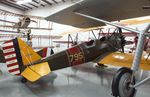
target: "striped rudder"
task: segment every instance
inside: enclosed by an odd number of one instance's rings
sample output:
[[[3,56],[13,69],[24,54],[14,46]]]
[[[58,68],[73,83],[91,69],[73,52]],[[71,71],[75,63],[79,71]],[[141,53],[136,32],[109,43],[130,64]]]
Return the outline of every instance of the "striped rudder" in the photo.
[[[14,75],[20,75],[21,71],[21,67],[23,63],[22,62],[21,53],[20,55],[19,47],[17,39],[18,38],[11,40],[5,42],[2,47],[3,49],[3,53],[7,66],[9,72]]]
[[[17,38],[10,40],[5,42],[2,47],[4,56],[8,69],[9,72],[14,75],[20,75],[23,71],[27,65],[33,65],[31,64],[41,59],[41,57],[29,46],[23,41],[21,39]]]

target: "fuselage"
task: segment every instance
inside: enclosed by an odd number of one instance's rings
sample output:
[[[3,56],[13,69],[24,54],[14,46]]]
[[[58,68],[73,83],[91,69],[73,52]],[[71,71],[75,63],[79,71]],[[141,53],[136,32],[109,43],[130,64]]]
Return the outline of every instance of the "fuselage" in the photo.
[[[55,70],[68,67],[82,64],[88,62],[92,61],[97,62],[102,59],[109,54],[118,50],[117,48],[116,50],[116,46],[113,46],[112,41],[111,39],[106,40],[102,40],[98,39],[100,40],[94,40],[87,42],[82,43],[78,45],[76,45],[68,49],[61,52],[55,54],[40,61],[41,62],[48,62],[49,66],[52,71]]]

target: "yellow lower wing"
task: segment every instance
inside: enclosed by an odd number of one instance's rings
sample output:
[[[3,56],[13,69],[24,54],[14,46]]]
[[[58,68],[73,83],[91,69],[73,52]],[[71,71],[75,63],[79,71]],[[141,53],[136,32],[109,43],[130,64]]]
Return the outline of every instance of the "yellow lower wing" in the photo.
[[[105,64],[107,64],[115,66],[130,67],[132,66],[133,58],[134,58],[134,54],[126,53],[114,52],[116,53],[112,53],[107,56],[98,63]],[[141,61],[140,68],[144,70],[150,70],[150,59],[148,59],[150,58],[146,59],[147,57],[142,56]]]
[[[51,72],[51,71],[47,62],[43,62],[45,63],[36,64],[31,66],[28,66],[21,74],[21,75],[30,81],[33,82],[37,80],[43,76],[44,76]]]

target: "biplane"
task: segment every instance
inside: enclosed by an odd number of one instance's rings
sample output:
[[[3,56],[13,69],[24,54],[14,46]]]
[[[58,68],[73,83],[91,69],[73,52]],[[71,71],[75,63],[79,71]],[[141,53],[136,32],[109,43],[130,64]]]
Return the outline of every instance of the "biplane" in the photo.
[[[131,28],[125,27],[121,25],[109,22],[105,20],[100,19],[87,15],[80,13],[75,13],[77,14],[84,17],[99,21],[113,26],[118,27],[121,29],[123,29],[136,33],[138,33],[137,47],[134,56],[132,55],[134,54],[117,53],[113,53],[107,56],[99,62],[101,63],[99,64],[111,64],[117,66],[122,66],[124,67],[120,68],[116,74],[113,79],[112,86],[112,95],[116,97],[134,97],[136,93],[136,88],[144,83],[150,79],[150,77],[148,77],[144,79],[137,83],[136,82],[135,77],[136,71],[140,68],[144,70],[150,70],[149,55],[147,57],[143,56],[142,55],[144,48],[146,40],[146,37],[149,37],[149,32],[148,34],[150,27],[150,23],[147,23],[147,25],[144,30],[140,31],[141,30],[136,30]],[[129,67],[131,68],[126,68]]]
[[[139,68],[139,66],[145,70],[150,70],[148,60],[149,62],[149,57],[146,61],[142,56],[143,49],[145,41],[145,36],[148,36],[148,31],[150,27],[150,26],[148,26],[143,30],[145,31],[140,31],[119,25],[117,25],[114,23],[107,22],[110,21],[120,21],[120,20],[132,18],[144,16],[148,16],[149,14],[149,5],[150,1],[148,0],[141,0],[143,1],[137,0],[113,0],[115,1],[107,0],[84,0],[80,2],[79,3],[60,11],[46,18],[48,20],[59,23],[74,26],[80,28],[87,28],[92,27],[103,26],[104,24],[108,24],[114,26],[127,30],[131,32],[135,32],[139,34],[138,37],[139,37],[137,46],[135,54],[131,59],[132,61],[128,60],[124,62],[128,62],[131,63],[127,65],[120,62],[121,58],[126,58],[129,54],[116,53],[106,56],[107,59],[111,59],[109,58],[114,57],[112,61],[111,61],[114,66],[114,64],[116,65],[120,63],[120,66],[124,66],[127,68],[121,68],[117,73],[113,80],[112,87],[112,92],[113,96],[118,97],[133,97],[134,94],[135,96],[135,88],[137,87],[146,81],[150,79],[150,77],[147,78],[138,83],[135,80],[135,73]],[[105,62],[106,62],[105,58],[100,61]],[[131,69],[130,69],[126,67],[131,67]],[[115,62],[115,61],[119,61],[119,62]]]
[[[1,22],[5,22],[13,24],[13,26],[7,25],[0,25],[0,27],[10,28],[15,29],[17,29],[17,32],[15,31],[9,31],[1,30],[1,31],[5,32],[3,31],[8,32],[12,32],[18,33],[21,31],[19,30],[26,29],[32,29],[45,30],[52,30],[52,28],[48,28],[34,27],[29,27],[29,25],[31,22],[38,23],[34,20],[33,20],[29,17],[23,17],[21,20],[20,18],[18,22],[9,21],[0,19]],[[26,31],[25,30],[25,32],[26,32]]]
[[[13,74],[14,75],[20,75],[24,77],[24,79],[26,79],[32,82],[33,82],[44,76],[53,71],[56,70],[72,66],[78,65],[91,61],[97,62],[109,54],[121,48],[124,41],[124,37],[119,33],[115,33],[106,38],[102,38],[98,40],[94,40],[87,42],[82,43],[78,45],[76,45],[68,49],[52,55],[48,57],[44,58],[43,58],[37,53],[29,46],[23,41],[19,38],[16,38],[5,42],[2,47],[3,48],[3,52],[4,58],[5,58],[9,73]]]
[[[112,0],[83,0],[78,3],[60,11],[46,18],[48,20],[59,23],[66,24],[81,28],[93,27],[100,26],[105,24],[112,24],[117,27],[134,32],[139,33],[139,38],[137,47],[132,67],[132,70],[128,68],[121,68],[114,78],[112,87],[113,96],[118,97],[116,96],[125,97],[132,97],[135,93],[135,87],[139,86],[139,84],[135,82],[134,77],[135,71],[139,70],[139,65],[141,60],[142,52],[146,33],[150,26],[149,26],[143,31],[139,31],[105,21],[104,20],[112,21],[118,21],[124,19],[132,18],[149,15],[149,9],[143,8],[149,4],[149,0],[114,0],[112,3]],[[103,58],[107,57],[114,52],[115,52],[122,48],[124,44],[124,39],[121,33],[115,33],[110,36],[106,37],[86,43],[85,42],[78,45],[72,47],[64,51],[55,54],[49,57],[42,58],[23,42],[21,39],[17,38],[4,43],[3,50],[6,61],[7,66],[10,73],[16,75],[21,75],[26,79],[30,81],[35,81],[51,72],[51,71],[67,67],[72,66],[91,61],[96,62],[105,61]],[[148,78],[144,80],[143,79],[142,83],[148,80]],[[93,16],[95,18],[90,18],[89,16]],[[100,19],[105,19],[101,21]],[[122,56],[118,58],[123,58]],[[121,65],[124,66],[124,64]],[[118,54],[120,53],[115,53]],[[148,66],[150,65],[145,65]]]

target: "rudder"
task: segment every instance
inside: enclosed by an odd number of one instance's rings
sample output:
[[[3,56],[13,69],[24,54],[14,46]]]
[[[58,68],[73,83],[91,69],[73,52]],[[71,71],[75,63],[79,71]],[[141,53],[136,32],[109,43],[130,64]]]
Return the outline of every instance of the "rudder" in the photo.
[[[32,48],[28,46],[25,42],[18,38],[17,38],[10,40],[5,42],[5,44],[4,42],[2,47],[3,51],[3,54],[6,61],[7,66],[9,73],[10,73],[14,75],[20,75],[24,68],[22,67],[25,65],[30,65],[34,62],[41,59],[41,58]]]

